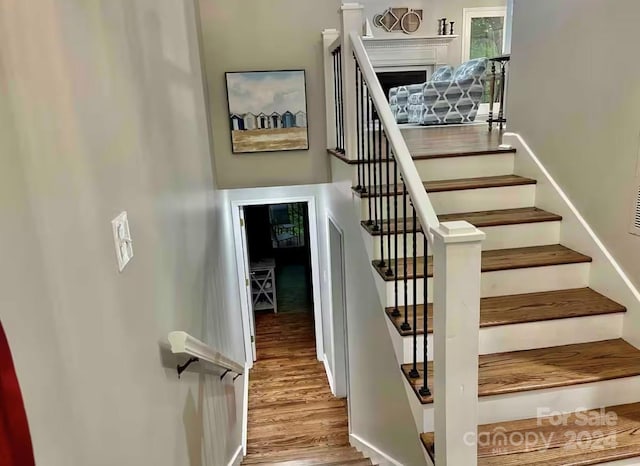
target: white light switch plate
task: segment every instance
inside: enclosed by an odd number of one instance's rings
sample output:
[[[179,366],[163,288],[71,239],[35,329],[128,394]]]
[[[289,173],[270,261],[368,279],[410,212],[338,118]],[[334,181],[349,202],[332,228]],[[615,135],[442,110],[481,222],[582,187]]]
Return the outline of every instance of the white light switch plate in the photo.
[[[112,228],[119,272],[121,272],[133,256],[132,242],[127,215],[126,211],[122,211],[116,218],[112,220]]]

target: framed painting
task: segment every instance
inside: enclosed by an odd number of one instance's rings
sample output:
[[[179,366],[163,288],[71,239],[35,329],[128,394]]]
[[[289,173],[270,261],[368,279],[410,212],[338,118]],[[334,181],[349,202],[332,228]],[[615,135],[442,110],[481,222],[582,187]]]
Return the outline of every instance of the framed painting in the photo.
[[[251,153],[296,150],[308,150],[307,109],[305,75],[305,70],[276,71],[226,72],[227,95],[232,148],[233,153]]]

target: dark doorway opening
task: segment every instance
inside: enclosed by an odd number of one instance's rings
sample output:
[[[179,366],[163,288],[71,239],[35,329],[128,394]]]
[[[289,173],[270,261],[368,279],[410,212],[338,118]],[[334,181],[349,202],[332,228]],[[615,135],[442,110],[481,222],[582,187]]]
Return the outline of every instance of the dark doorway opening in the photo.
[[[260,324],[259,314],[309,313],[313,317],[313,296],[311,258],[309,235],[308,205],[306,202],[296,203],[248,206],[244,206],[244,216],[246,224],[253,311],[256,317],[256,326]]]

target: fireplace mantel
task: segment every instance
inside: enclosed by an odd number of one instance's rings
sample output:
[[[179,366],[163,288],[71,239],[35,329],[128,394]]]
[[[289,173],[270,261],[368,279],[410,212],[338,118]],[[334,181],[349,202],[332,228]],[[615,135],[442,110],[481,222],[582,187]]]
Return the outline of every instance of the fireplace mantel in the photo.
[[[435,36],[405,36],[363,37],[363,42],[375,71],[391,71],[398,70],[434,68],[448,63],[448,46],[460,36],[455,35]]]

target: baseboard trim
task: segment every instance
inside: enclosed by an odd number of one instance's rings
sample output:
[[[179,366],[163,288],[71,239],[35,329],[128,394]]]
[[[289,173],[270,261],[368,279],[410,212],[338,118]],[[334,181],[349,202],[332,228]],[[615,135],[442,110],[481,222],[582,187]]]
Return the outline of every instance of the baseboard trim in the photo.
[[[352,432],[349,436],[350,438],[350,444],[365,455],[370,458],[373,463],[382,466],[404,466],[404,465],[368,442]]]
[[[247,452],[247,442],[248,420],[248,413],[249,381],[250,367],[247,362],[245,365],[245,371],[242,377],[242,381],[244,385],[243,394],[243,400],[242,423],[242,442],[241,446],[243,457]]]
[[[328,358],[326,354],[324,354],[322,359],[329,383],[331,391],[331,392],[335,397],[336,395],[335,387],[334,383],[333,374],[332,374],[328,360]]]
[[[243,445],[240,445],[231,459],[228,464],[228,466],[240,466],[241,463],[243,459]]]

